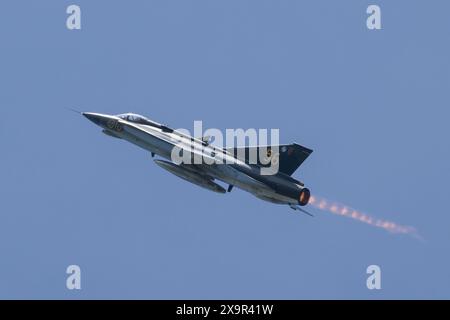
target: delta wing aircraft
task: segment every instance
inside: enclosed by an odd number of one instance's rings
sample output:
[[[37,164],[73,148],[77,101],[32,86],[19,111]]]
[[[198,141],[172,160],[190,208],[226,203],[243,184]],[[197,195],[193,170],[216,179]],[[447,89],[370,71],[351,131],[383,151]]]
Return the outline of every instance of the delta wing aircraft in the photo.
[[[277,171],[273,174],[262,174],[262,170],[272,164],[258,159],[256,163],[252,163],[250,155],[259,154],[261,146],[228,148],[218,148],[209,143],[208,137],[196,138],[190,136],[140,115],[131,113],[112,115],[88,112],[83,112],[82,115],[103,129],[103,134],[130,142],[150,152],[153,158],[155,154],[164,159],[155,159],[154,161],[158,166],[183,179],[206,189],[220,193],[230,192],[234,186],[251,193],[260,199],[274,203],[289,205],[292,209],[311,214],[300,207],[308,204],[310,197],[310,191],[302,182],[290,177],[294,172],[306,159],[313,151],[296,143],[286,145],[264,146],[263,152],[272,160],[276,159]],[[177,163],[173,161],[173,151],[176,146],[181,153],[185,152],[208,159],[208,163]],[[228,184],[227,190],[215,181],[221,181]],[[272,150],[277,150],[276,154]]]

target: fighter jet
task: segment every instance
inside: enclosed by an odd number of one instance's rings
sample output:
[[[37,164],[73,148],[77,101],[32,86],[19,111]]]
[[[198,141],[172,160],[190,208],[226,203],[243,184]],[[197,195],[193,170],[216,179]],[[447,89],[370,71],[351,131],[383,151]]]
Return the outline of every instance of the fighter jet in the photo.
[[[187,181],[214,192],[221,193],[231,192],[234,186],[246,191],[263,200],[278,204],[283,204],[310,215],[307,211],[301,208],[309,203],[310,197],[310,190],[305,187],[304,183],[295,179],[291,176],[313,151],[296,143],[291,144],[272,146],[264,146],[263,152],[267,152],[267,157],[276,158],[278,170],[273,174],[262,174],[262,169],[269,164],[259,160],[253,163],[250,155],[259,154],[261,146],[227,148],[217,147],[209,143],[209,139],[205,137],[196,138],[137,114],[130,113],[111,115],[89,112],[81,112],[85,117],[101,128],[103,133],[109,136],[130,142],[150,152],[152,158],[156,155],[163,159],[153,160],[157,165],[175,175]],[[208,163],[181,163],[173,161],[174,148],[178,148],[177,152],[189,152],[190,156],[195,155],[209,159]],[[228,185],[227,189],[216,182],[217,179]],[[277,150],[276,155],[272,150]]]

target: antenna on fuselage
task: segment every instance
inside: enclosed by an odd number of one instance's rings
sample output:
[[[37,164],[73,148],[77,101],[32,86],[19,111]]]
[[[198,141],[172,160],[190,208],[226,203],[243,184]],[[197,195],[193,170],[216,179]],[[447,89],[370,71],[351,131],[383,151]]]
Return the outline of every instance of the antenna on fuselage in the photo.
[[[72,108],[66,108],[67,110],[80,114],[82,114],[82,112]]]

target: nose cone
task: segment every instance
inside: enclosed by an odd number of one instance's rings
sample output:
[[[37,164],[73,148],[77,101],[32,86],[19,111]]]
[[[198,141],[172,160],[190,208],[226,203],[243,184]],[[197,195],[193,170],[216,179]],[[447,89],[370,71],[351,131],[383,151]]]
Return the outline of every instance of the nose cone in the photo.
[[[101,120],[100,116],[94,113],[86,112],[82,112],[83,117],[84,116],[91,121],[96,124],[99,125]]]
[[[108,120],[111,119],[111,116],[107,115],[100,114],[96,113],[86,112],[82,112],[82,115],[97,125],[102,126],[102,127],[106,126]]]

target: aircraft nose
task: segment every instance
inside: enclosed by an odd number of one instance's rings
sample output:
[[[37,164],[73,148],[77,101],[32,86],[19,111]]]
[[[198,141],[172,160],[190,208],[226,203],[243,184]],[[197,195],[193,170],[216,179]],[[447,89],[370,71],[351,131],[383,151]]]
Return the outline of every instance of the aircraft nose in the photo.
[[[88,119],[92,121],[95,121],[93,120],[99,117],[97,117],[92,113],[86,112],[82,112],[83,117],[84,116]]]
[[[88,119],[94,123],[98,125],[101,125],[103,116],[94,113],[86,112],[82,112],[82,115],[86,117]]]

